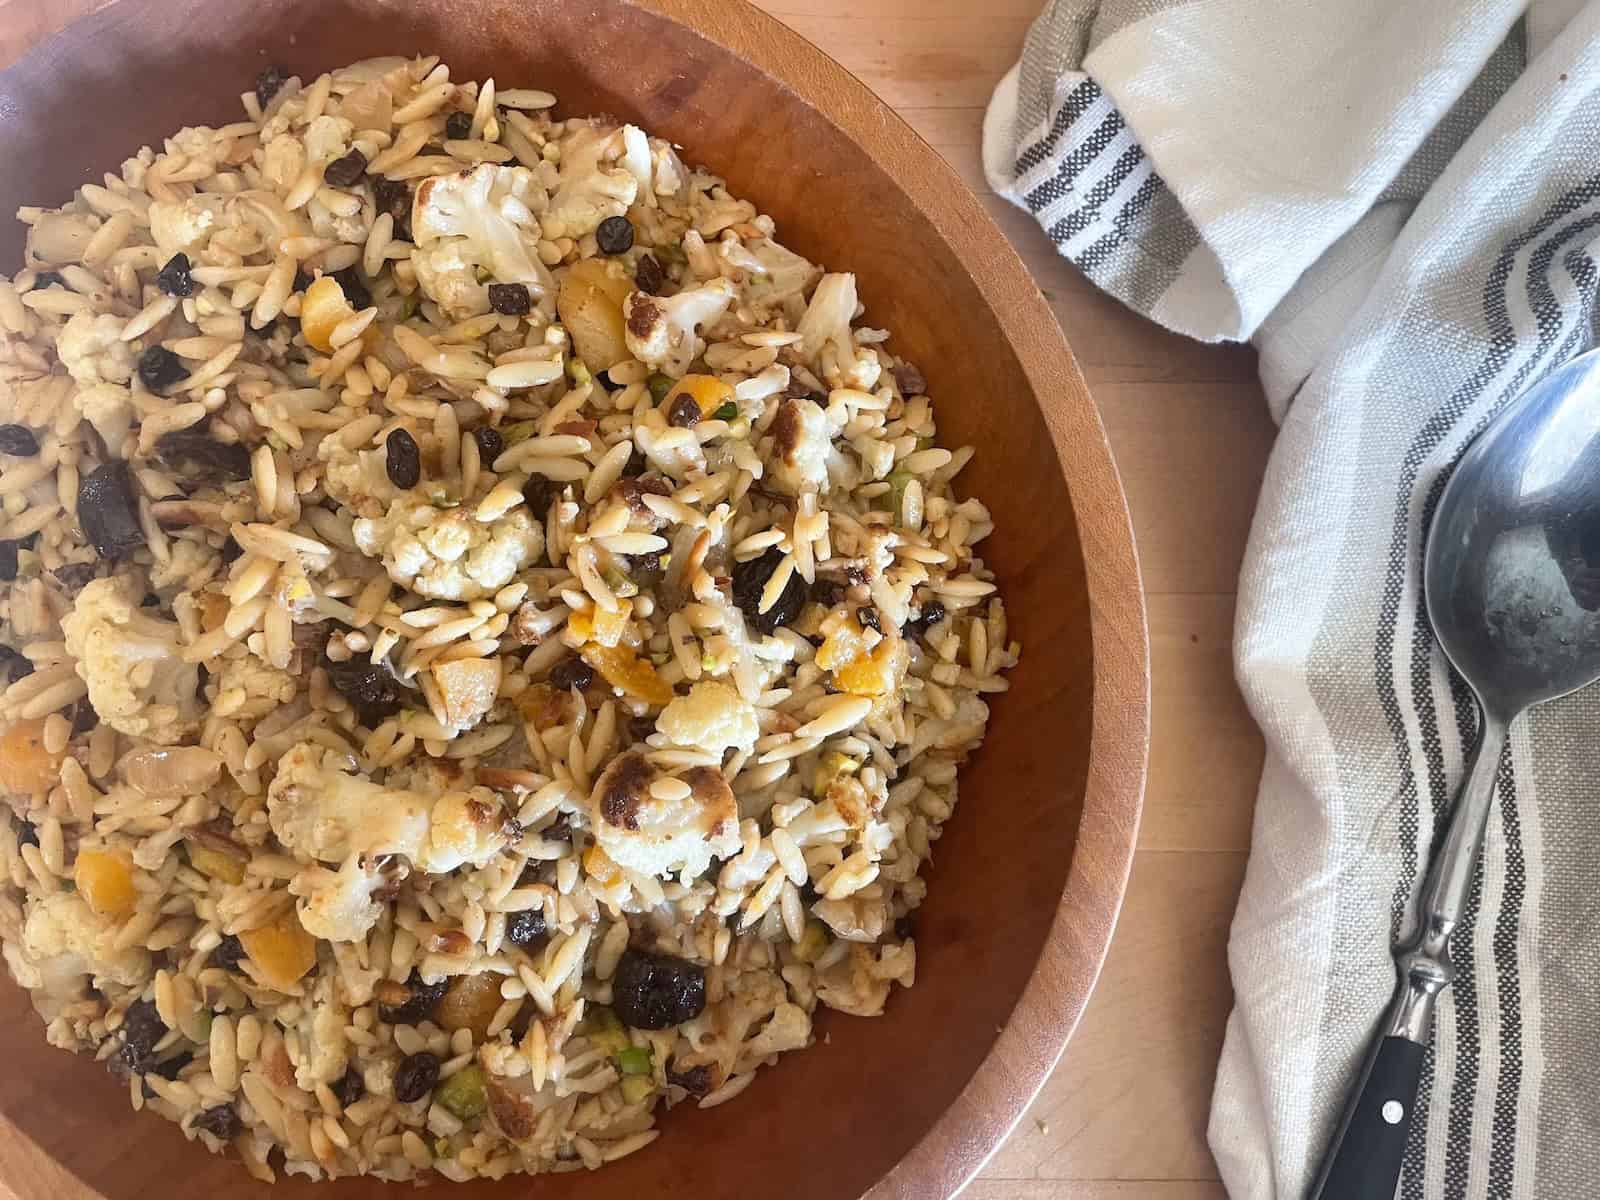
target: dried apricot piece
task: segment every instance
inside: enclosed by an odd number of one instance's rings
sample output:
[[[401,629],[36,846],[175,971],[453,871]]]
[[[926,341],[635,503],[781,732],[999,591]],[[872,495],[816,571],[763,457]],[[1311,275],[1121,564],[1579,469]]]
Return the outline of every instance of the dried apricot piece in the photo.
[[[58,782],[60,765],[65,755],[65,749],[53,754],[45,748],[43,736],[44,719],[14,721],[0,736],[0,788],[9,793],[36,795],[48,793]]]
[[[104,916],[122,916],[132,911],[136,904],[137,894],[133,880],[131,858],[121,850],[83,848],[78,853],[74,870],[74,880],[79,892],[95,912]]]
[[[304,929],[294,911],[290,908],[269,924],[240,934],[239,940],[260,979],[269,986],[281,991],[289,991],[316,963],[316,939]]]

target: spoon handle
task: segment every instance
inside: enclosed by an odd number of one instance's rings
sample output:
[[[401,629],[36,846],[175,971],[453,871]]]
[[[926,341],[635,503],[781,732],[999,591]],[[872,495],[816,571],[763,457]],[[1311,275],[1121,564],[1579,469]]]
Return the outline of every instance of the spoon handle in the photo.
[[[1491,806],[1499,764],[1507,740],[1508,722],[1486,711],[1479,740],[1442,843],[1420,893],[1415,931],[1394,950],[1398,977],[1396,991],[1355,1084],[1311,1195],[1311,1200],[1392,1200],[1400,1174],[1437,996],[1454,978],[1448,943],[1464,913]]]

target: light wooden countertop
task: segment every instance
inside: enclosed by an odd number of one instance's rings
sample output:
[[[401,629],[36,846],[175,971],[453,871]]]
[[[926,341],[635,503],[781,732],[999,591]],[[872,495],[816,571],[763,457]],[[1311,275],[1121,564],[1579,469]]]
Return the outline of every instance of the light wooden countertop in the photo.
[[[982,115],[993,87],[1014,61],[1043,0],[757,0],[758,4],[830,53],[905,117],[977,191],[1033,272],[1057,314],[1103,414],[1132,510],[1148,598],[1152,650],[1153,720],[1150,778],[1131,886],[1103,977],[1063,1061],[1026,1117],[966,1195],[979,1200],[1215,1200],[1225,1197],[1204,1138],[1215,1064],[1231,999],[1225,960],[1227,933],[1244,868],[1263,746],[1233,681],[1230,652],[1237,573],[1273,431],[1255,375],[1255,355],[1244,347],[1206,347],[1166,333],[1095,290],[1065,262],[1028,216],[992,195],[984,181],[979,150]]]
[[[1151,775],[1131,887],[1104,975],[1066,1057],[1020,1126],[966,1194],[976,1200],[1213,1200],[1224,1197],[1204,1136],[1214,1067],[1230,1002],[1225,956],[1227,931],[1243,871],[1262,749],[1233,681],[1230,648],[1237,572],[1272,433],[1248,349],[1202,346],[1163,332],[1099,293],[1066,264],[1027,216],[992,195],[984,182],[978,155],[982,114],[994,84],[1014,62],[1040,0],[756,0],[764,8],[830,53],[905,117],[968,180],[1026,260],[1057,314],[1104,416],[1132,509],[1148,595],[1154,689]],[[32,0],[0,0],[0,37],[9,42],[63,17]],[[88,12],[105,0],[72,0],[72,6]]]

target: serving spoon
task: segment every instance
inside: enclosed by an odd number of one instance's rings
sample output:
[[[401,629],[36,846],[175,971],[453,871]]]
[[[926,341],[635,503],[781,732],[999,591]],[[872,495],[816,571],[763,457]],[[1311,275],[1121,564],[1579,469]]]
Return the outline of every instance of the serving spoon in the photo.
[[[1449,941],[1463,918],[1511,725],[1528,708],[1583,688],[1600,677],[1600,350],[1593,349],[1547,375],[1498,415],[1465,452],[1439,500],[1426,548],[1424,582],[1428,619],[1444,652],[1473,692],[1482,711],[1478,738],[1445,835],[1419,895],[1415,928],[1395,949],[1398,983],[1311,1193],[1314,1200],[1394,1200],[1437,998],[1454,977]]]

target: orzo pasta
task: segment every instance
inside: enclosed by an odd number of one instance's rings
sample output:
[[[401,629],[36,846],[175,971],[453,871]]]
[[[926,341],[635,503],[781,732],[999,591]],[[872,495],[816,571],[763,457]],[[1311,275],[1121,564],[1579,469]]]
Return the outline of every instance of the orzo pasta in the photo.
[[[729,1102],[777,1055],[810,1044],[818,1005],[873,1016],[916,972],[912,925],[926,863],[1018,649],[976,546],[992,528],[986,508],[951,491],[971,451],[938,449],[925,377],[865,324],[852,275],[825,272],[776,241],[773,221],[635,126],[555,115],[547,92],[455,81],[437,58],[369,60],[307,81],[270,69],[245,96],[239,122],[182,130],[54,209],[26,208],[27,262],[0,286],[0,783],[0,939],[56,1046],[95,1055],[151,1108],[214,1151],[231,1147],[252,1174],[467,1178],[598,1166],[648,1145],[666,1106]]]

